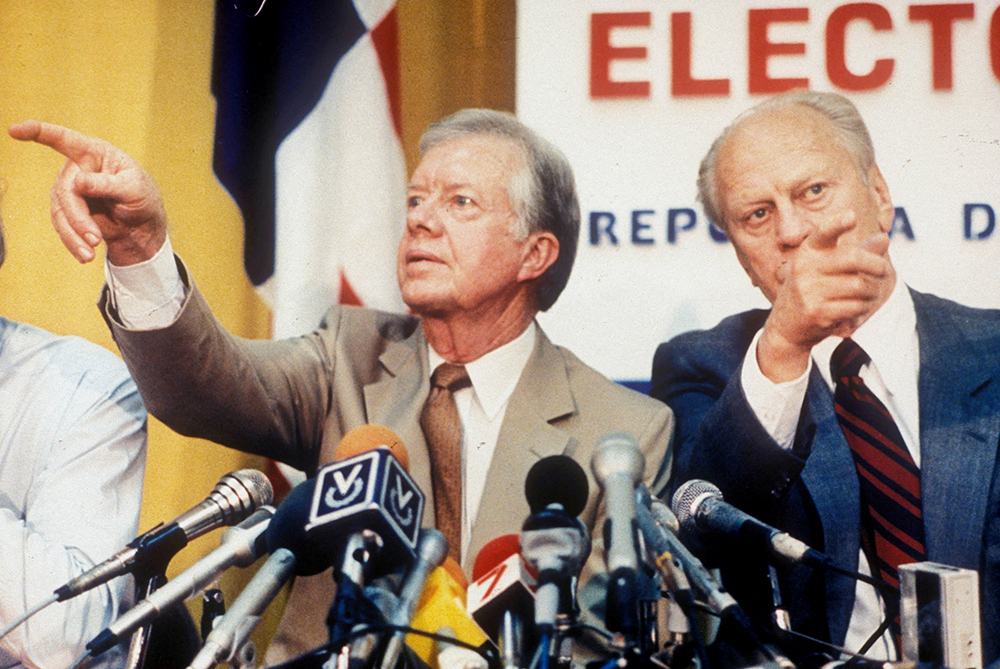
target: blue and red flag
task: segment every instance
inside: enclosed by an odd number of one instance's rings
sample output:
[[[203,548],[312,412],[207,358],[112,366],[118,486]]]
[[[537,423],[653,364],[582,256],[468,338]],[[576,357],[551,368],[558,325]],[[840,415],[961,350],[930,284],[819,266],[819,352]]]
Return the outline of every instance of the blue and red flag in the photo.
[[[395,0],[217,0],[212,85],[217,104],[214,169],[238,205],[245,222],[244,264],[248,275],[272,309],[272,337],[294,336],[315,328],[329,305],[340,302],[400,311],[405,309],[399,295],[395,269],[396,248],[405,220],[406,172],[400,137],[399,73]]]

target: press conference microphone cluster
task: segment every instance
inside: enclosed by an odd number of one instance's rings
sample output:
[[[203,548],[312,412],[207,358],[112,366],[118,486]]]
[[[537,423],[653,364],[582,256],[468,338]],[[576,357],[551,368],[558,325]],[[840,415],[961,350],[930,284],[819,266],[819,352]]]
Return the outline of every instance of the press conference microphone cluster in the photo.
[[[269,559],[228,611],[216,624],[190,667],[203,669],[232,658],[246,640],[264,609],[292,575],[315,575],[333,566],[339,583],[330,618],[332,642],[347,636],[362,610],[371,610],[364,592],[365,582],[372,577],[405,569],[416,557],[425,497],[407,473],[408,454],[397,434],[379,425],[363,425],[347,433],[334,452],[334,461],[320,469],[316,476],[296,486],[279,506],[265,536]]]

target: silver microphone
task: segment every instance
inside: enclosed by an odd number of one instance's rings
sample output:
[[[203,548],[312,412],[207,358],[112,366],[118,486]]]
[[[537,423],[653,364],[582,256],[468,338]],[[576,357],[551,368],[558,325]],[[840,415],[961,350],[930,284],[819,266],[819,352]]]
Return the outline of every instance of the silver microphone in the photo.
[[[266,552],[266,542],[264,534],[274,512],[273,508],[264,506],[238,525],[223,531],[220,546],[160,588],[155,591],[113,622],[87,645],[92,656],[96,657],[123,640],[138,628],[149,622],[166,610],[203,590],[222,573],[232,566],[245,567],[251,565],[260,556]]]

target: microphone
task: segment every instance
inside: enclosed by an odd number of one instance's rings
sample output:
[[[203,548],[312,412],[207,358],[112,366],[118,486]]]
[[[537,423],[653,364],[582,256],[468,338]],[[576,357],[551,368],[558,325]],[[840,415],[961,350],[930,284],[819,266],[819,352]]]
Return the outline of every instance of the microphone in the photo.
[[[466,581],[459,565],[453,558],[447,557],[443,564],[432,571],[425,584],[419,603],[410,623],[410,628],[430,633],[445,634],[479,650],[480,654],[493,653],[487,636],[466,611]],[[410,634],[406,640],[408,645],[418,657],[432,667],[437,665],[437,647],[433,639],[427,636]]]
[[[426,528],[421,530],[418,542],[416,559],[400,589],[399,602],[387,621],[390,625],[402,627],[409,625],[431,572],[443,563],[448,554],[448,543],[442,532],[435,529]],[[397,630],[390,638],[383,655],[381,669],[393,669],[402,651],[405,633]]]
[[[264,553],[264,532],[273,514],[273,508],[265,506],[255,512],[240,524],[224,531],[221,538],[220,546],[126,612],[100,633],[86,646],[92,657],[96,657],[119,643],[138,628],[152,620],[165,610],[200,592],[231,566],[247,567]]]
[[[315,536],[308,535],[306,530],[316,488],[316,479],[308,479],[291,490],[276,510],[264,534],[266,547],[271,556],[208,634],[203,647],[193,660],[189,669],[208,669],[218,662],[232,660],[259,621],[260,615],[292,575],[312,576],[329,568],[335,558]],[[351,444],[359,442],[359,435],[353,435]],[[369,436],[376,433],[370,430]]]
[[[363,610],[365,579],[402,569],[414,562],[424,506],[424,495],[402,465],[409,460],[402,442],[392,431],[380,426],[364,425],[349,432],[335,450],[335,461],[321,468],[317,474],[305,533],[323,554],[341,556],[338,572],[337,591],[328,619],[331,640],[337,643],[347,635]]]
[[[526,496],[532,512],[525,522],[520,535],[522,556],[529,566],[536,570],[538,586],[535,601],[535,622],[540,634],[547,635],[555,631],[557,618],[561,614],[572,615],[575,609],[575,582],[590,551],[589,533],[583,523],[576,517],[586,505],[589,483],[581,466],[568,456],[554,455],[542,459],[529,470],[525,485]]]
[[[374,425],[363,425],[349,432],[335,450],[334,461],[320,469],[315,479],[314,491],[304,534],[326,554],[343,555],[352,535],[364,533],[376,536],[377,555],[373,556],[375,567],[391,571],[414,561],[424,506],[424,495],[407,472],[408,457],[401,441],[390,429]]]
[[[117,577],[134,571],[144,563],[159,560],[164,564],[190,541],[218,527],[234,525],[247,518],[257,509],[271,503],[273,492],[271,484],[262,472],[251,468],[225,474],[206,499],[167,525],[159,525],[129,543],[128,547],[55,590],[56,601],[65,601]]]
[[[644,458],[635,439],[626,433],[614,433],[601,440],[591,461],[591,468],[605,495],[606,520],[604,529],[607,569],[610,577],[607,589],[606,625],[609,631],[621,632],[629,642],[636,642],[640,631],[638,604],[638,560],[634,529],[636,513],[635,488],[640,481],[644,470]]]
[[[525,666],[524,649],[535,645],[535,640],[526,638],[525,621],[533,618],[535,580],[529,573],[520,553],[520,543],[518,535],[510,534],[499,537],[484,545],[475,559],[473,570],[473,581],[469,587],[467,597],[467,609],[474,620],[498,646],[502,666],[508,669],[514,669]]]
[[[220,662],[231,663],[260,619],[263,612],[295,571],[296,560],[294,553],[285,548],[278,548],[271,555],[224,614],[216,620],[211,632],[206,636],[204,646],[189,664],[189,669],[210,669]]]
[[[680,527],[676,517],[664,503],[652,498],[645,486],[640,486],[636,494],[639,499],[636,509],[636,518],[653,563],[668,582],[679,586],[680,593],[675,593],[679,604],[687,605],[684,582],[677,583],[677,576],[673,561],[678,562],[686,581],[695,588],[713,612],[721,617],[728,616],[739,608],[736,601],[704,566],[701,561],[686,548],[676,535]]]
[[[771,560],[780,565],[801,564],[816,567],[830,567],[832,563],[829,557],[788,534],[758,520],[724,501],[723,496],[718,487],[706,481],[695,479],[682,484],[675,492],[672,499],[672,507],[680,523],[686,530],[737,539],[767,553]]]

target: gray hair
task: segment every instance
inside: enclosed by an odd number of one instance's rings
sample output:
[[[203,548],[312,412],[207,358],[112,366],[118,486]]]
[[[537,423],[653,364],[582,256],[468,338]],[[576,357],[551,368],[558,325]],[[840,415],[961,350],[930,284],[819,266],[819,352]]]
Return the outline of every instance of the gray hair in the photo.
[[[865,123],[854,104],[841,94],[804,90],[796,90],[767,99],[739,115],[715,140],[700,164],[697,183],[699,200],[709,221],[725,231],[727,226],[719,207],[715,169],[719,151],[730,135],[744,122],[759,115],[797,105],[810,108],[826,117],[834,126],[839,139],[854,161],[863,180],[867,183],[869,169],[875,162],[873,145]]]
[[[543,312],[553,305],[568,281],[575,258],[580,228],[580,211],[572,170],[566,157],[555,147],[509,113],[485,109],[463,109],[429,126],[421,138],[419,148],[422,155],[441,143],[469,135],[485,135],[508,139],[519,144],[524,153],[524,167],[506,186],[514,210],[518,218],[519,229],[514,232],[523,238],[534,232],[551,232],[559,242],[558,258],[540,279],[535,295],[538,308]]]

